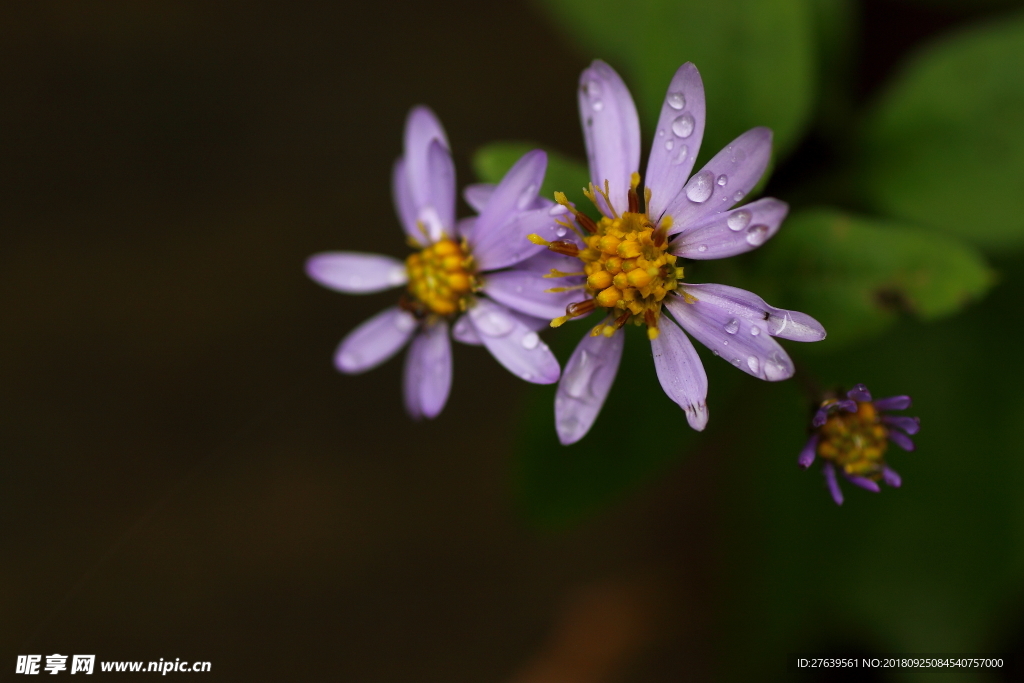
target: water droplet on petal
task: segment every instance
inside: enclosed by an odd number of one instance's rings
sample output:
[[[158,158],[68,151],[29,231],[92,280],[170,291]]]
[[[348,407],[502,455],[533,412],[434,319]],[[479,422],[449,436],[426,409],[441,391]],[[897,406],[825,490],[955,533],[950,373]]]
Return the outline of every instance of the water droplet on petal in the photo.
[[[599,112],[604,108],[604,104],[602,100],[597,99],[592,102],[592,107],[595,112]]]
[[[699,245],[698,248],[698,252],[702,252],[700,253],[706,252],[708,248],[707,245]]]
[[[686,195],[689,200],[696,203],[702,203],[708,200],[713,193],[714,175],[711,171],[703,170],[692,177],[686,186]]]
[[[561,381],[561,387],[568,396],[579,399],[589,398],[592,394],[590,390],[590,382],[601,364],[600,359],[583,349],[579,358],[579,362],[564,374]]]
[[[750,227],[747,231],[746,240],[750,245],[759,246],[765,242],[768,236],[769,228],[765,225],[758,224]]]
[[[723,187],[725,187],[728,181],[728,180],[727,176],[723,174],[719,176],[716,182],[717,182],[718,186]]]
[[[737,232],[747,227],[751,219],[751,213],[745,210],[741,210],[731,214],[727,220],[727,224],[730,230]]]
[[[726,324],[724,328],[728,334],[734,334],[738,331],[740,326],[738,320],[735,318],[731,318]]]
[[[682,110],[685,106],[686,102],[683,93],[679,92],[672,93],[669,93],[666,98],[666,102],[671,109]]]
[[[734,201],[740,201],[743,197],[745,193],[742,191],[737,191],[733,196]]]
[[[560,204],[556,204],[549,209],[548,215],[555,216],[567,213],[568,209]]]
[[[729,342],[728,340],[724,340],[723,343],[723,345],[728,346]]]
[[[567,229],[564,227],[559,227],[556,231],[556,235],[559,237],[564,237],[567,233]]]
[[[750,330],[750,334],[753,336],[758,336],[760,333],[760,328],[755,325],[753,326],[752,326]]]
[[[536,332],[531,331],[524,336],[521,341],[521,345],[526,349],[531,350],[537,347],[540,341],[538,336]]]
[[[791,374],[783,364],[776,359],[768,359],[765,363],[764,368],[764,372],[767,379],[771,381],[779,381],[788,378]]]
[[[676,154],[671,163],[674,165],[680,165],[687,159],[688,155],[688,147],[685,145],[680,145],[680,147]]]
[[[673,132],[677,137],[685,138],[689,137],[694,131],[695,123],[693,116],[688,113],[679,116],[674,119],[671,126]]]
[[[665,131],[664,129],[660,129],[658,132],[658,137],[664,137],[665,133]]]
[[[665,143],[665,150],[670,151],[674,148],[674,144],[673,140],[667,140]]]
[[[416,320],[412,316],[406,313],[401,313],[395,317],[394,323],[396,328],[401,332],[409,332],[416,326]]]
[[[527,372],[523,372],[520,376],[523,380],[530,381],[533,379],[533,375],[531,373]]]
[[[491,337],[500,337],[509,334],[515,326],[515,324],[511,316],[500,310],[481,310],[479,308],[470,310],[470,314],[477,329],[481,333]]]
[[[749,356],[747,359],[747,364],[751,371],[753,373],[757,374],[759,370],[759,362],[756,356]]]

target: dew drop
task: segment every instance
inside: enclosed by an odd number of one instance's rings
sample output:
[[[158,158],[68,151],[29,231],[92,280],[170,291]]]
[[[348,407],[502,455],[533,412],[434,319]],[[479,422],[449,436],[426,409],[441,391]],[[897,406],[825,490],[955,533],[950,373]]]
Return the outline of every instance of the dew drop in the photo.
[[[687,159],[688,155],[688,147],[685,145],[680,145],[679,149],[676,154],[672,161],[672,165],[679,165],[683,163]]]
[[[520,376],[523,380],[530,381],[533,379],[533,375],[531,373],[527,372],[523,372]]]
[[[735,318],[731,318],[726,324],[724,328],[728,334],[735,334],[739,329],[739,321]]]
[[[559,204],[556,204],[549,209],[548,215],[555,216],[567,213],[568,211],[565,207]]]
[[[747,364],[750,369],[753,373],[757,374],[759,370],[759,362],[756,356],[749,356],[747,359]]]
[[[398,314],[394,321],[395,327],[401,332],[409,332],[416,326],[416,320],[412,316],[406,313]]]
[[[670,151],[674,148],[674,144],[673,140],[667,140],[665,143],[665,150]]]
[[[694,131],[695,123],[693,116],[688,113],[679,116],[674,119],[671,126],[673,132],[677,137],[685,138],[689,137]]]
[[[599,359],[586,350],[582,350],[578,362],[562,376],[561,387],[570,398],[585,399],[590,397],[590,382],[600,365]]]
[[[711,171],[703,170],[692,177],[686,187],[686,195],[689,200],[696,203],[702,203],[708,200],[713,193],[714,175]]]
[[[669,93],[666,98],[666,102],[671,109],[682,110],[685,106],[686,102],[683,93],[679,92],[672,93]]]
[[[740,210],[729,216],[727,220],[727,224],[730,230],[737,232],[744,229],[749,225],[751,218],[751,212],[744,210]]]
[[[535,349],[538,345],[540,340],[536,332],[530,331],[521,339],[521,344],[525,349],[530,350]]]
[[[602,100],[596,98],[591,105],[593,110],[596,112],[603,110],[604,104]]]
[[[665,133],[665,131],[666,130],[662,129],[658,131],[658,137],[664,137]]]
[[[729,342],[728,340],[724,340],[723,343],[723,345],[728,346]]]
[[[745,192],[741,191],[737,191],[733,196],[734,201],[740,201],[743,197]]]
[[[766,378],[770,381],[779,381],[788,378],[791,374],[784,365],[775,359],[769,359],[765,362],[764,371]]]
[[[759,246],[765,242],[768,236],[769,228],[765,225],[758,224],[750,227],[747,231],[746,240],[748,243],[754,246]]]
[[[698,252],[702,252],[700,253],[706,252],[708,248],[707,245],[699,245],[698,248]]]
[[[509,334],[515,326],[511,317],[499,311],[482,310],[478,307],[470,310],[470,314],[479,332],[491,337],[500,337]]]
[[[564,227],[559,227],[556,231],[556,236],[560,237],[564,237],[567,233],[567,229]]]
[[[760,333],[760,328],[755,325],[751,327],[750,332],[751,336],[758,336]]]
[[[721,187],[725,187],[728,181],[728,180],[727,176],[723,174],[718,177],[717,181],[717,185]]]

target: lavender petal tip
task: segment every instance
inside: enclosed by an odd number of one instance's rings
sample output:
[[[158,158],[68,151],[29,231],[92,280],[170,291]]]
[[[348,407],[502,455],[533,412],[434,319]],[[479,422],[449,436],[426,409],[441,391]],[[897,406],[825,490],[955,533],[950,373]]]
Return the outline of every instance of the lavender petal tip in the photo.
[[[845,475],[845,478],[851,483],[866,490],[877,493],[880,492],[880,487],[874,480],[863,477],[854,475]]]
[[[856,385],[849,391],[847,393],[848,398],[862,402],[868,402],[872,401],[872,397],[869,391],[865,385],[861,383]]]
[[[916,417],[892,416],[885,416],[881,418],[882,422],[888,425],[902,430],[910,435],[916,434],[920,428],[920,418]]]
[[[884,467],[882,475],[883,479],[888,486],[895,488],[901,488],[902,480],[899,474],[895,471],[888,467]]]
[[[909,452],[915,450],[915,445],[911,438],[902,432],[895,430],[889,430],[888,437],[891,441],[899,446],[904,450]]]
[[[835,503],[840,506],[844,503],[844,498],[837,479],[834,467],[831,463],[825,463],[822,469],[823,475],[832,497]]]
[[[798,466],[804,469],[808,468],[812,463],[816,456],[817,445],[820,438],[820,434],[814,434],[809,439],[805,445],[798,458]]]
[[[875,408],[879,410],[903,410],[911,407],[912,403],[911,397],[904,395],[879,399],[874,402]]]

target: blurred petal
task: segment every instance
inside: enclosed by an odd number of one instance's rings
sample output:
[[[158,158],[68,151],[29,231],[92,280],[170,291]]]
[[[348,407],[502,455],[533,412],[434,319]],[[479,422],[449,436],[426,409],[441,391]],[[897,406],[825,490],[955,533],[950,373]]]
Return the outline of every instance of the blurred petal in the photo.
[[[848,398],[856,401],[865,402],[869,402],[873,399],[866,385],[861,383],[856,385],[851,389],[847,393]]]
[[[828,487],[834,501],[838,505],[842,505],[844,500],[843,495],[838,483],[834,467],[830,462],[826,462],[823,466],[822,471]]]
[[[482,291],[496,301],[513,310],[519,311],[535,317],[544,318],[549,320],[564,315],[567,306],[571,303],[581,300],[587,296],[583,288],[557,293],[546,291],[552,288],[575,284],[583,279],[577,277],[574,282],[567,282],[571,278],[543,278],[539,273],[519,270],[507,270],[484,275]]]
[[[725,258],[750,251],[762,245],[777,232],[788,211],[788,204],[773,198],[763,198],[736,210],[715,214],[702,223],[693,227],[687,227],[673,239],[670,245],[670,253],[690,259],[701,260]]]
[[[538,335],[504,307],[487,299],[479,298],[468,314],[482,342],[496,359],[513,374],[527,381],[540,384],[549,384],[557,381],[560,374],[560,366],[551,351]]]
[[[428,167],[428,188],[429,193],[427,206],[436,213],[439,224],[439,230],[437,230],[421,216],[421,220],[427,225],[433,241],[439,240],[441,231],[449,235],[454,235],[455,221],[456,187],[454,163],[449,152],[438,139],[429,144],[427,157]]]
[[[447,323],[439,321],[425,327],[421,333],[415,337],[408,352],[406,368],[406,392],[413,392],[413,396],[407,400],[410,405],[414,405],[419,415],[431,419],[437,416],[443,408],[449,395],[452,381],[452,356]]]
[[[678,69],[669,86],[662,107],[648,163],[644,184],[652,193],[648,214],[657,226],[669,202],[678,194],[688,178],[697,157],[703,135],[705,122],[705,98],[703,85],[699,72],[693,64],[688,62]]]
[[[430,163],[428,159],[428,154],[432,141],[437,140],[443,150],[447,151],[449,147],[448,141],[441,123],[430,109],[424,106],[417,106],[411,110],[406,120],[404,135],[404,151],[403,158],[405,163],[409,189],[416,212],[431,203]]]
[[[462,314],[455,322],[452,329],[452,336],[458,341],[465,344],[479,346],[482,342],[467,314]]]
[[[472,209],[478,213],[482,212],[494,190],[496,185],[489,183],[479,183],[466,186],[463,191],[463,196],[466,202]]]
[[[898,488],[901,487],[902,481],[900,475],[895,471],[888,467],[883,468],[883,478],[887,485],[894,488]]]
[[[356,294],[378,292],[400,286],[407,282],[407,274],[404,263],[388,256],[351,252],[326,252],[311,256],[306,263],[306,272],[311,279],[326,287],[337,291]]]
[[[418,243],[424,241],[424,236],[416,224],[417,216],[417,205],[409,185],[406,163],[403,158],[399,158],[394,165],[392,175],[392,194],[398,216],[406,233]]]
[[[458,220],[456,224],[456,228],[454,237],[469,239],[475,226],[477,218],[475,217],[468,217]]]
[[[803,313],[772,307],[755,294],[738,288],[717,284],[683,284],[680,289],[700,301],[704,301],[730,313],[739,318],[744,318],[758,327],[759,333],[766,332],[770,335],[796,341],[810,342],[823,340],[826,335],[824,328],[814,319]]]
[[[690,427],[701,432],[705,427],[709,417],[706,402],[708,385],[705,370],[692,344],[685,334],[676,324],[663,315],[659,327],[659,336],[651,342],[657,374],[661,385],[669,397],[685,410]]]
[[[853,475],[844,475],[849,482],[859,487],[872,492],[878,493],[880,490],[878,483],[870,479],[864,477]]]
[[[396,306],[387,309],[366,321],[349,333],[337,348],[334,359],[337,369],[344,373],[355,374],[369,370],[388,360],[403,347],[418,325],[414,317]]]
[[[609,194],[615,213],[622,213],[628,209],[628,193],[632,173],[639,171],[640,151],[640,129],[636,108],[628,90],[619,75],[603,61],[596,60],[581,74],[578,98],[579,109],[587,150],[591,179],[596,187],[603,189],[605,181],[609,181]],[[613,215],[607,209],[601,199],[602,209],[607,215]]]
[[[898,430],[893,429],[888,431],[888,436],[889,440],[901,447],[904,450],[910,452],[915,450],[915,445],[910,437]]]
[[[798,458],[798,466],[805,469],[812,464],[816,456],[817,445],[820,439],[820,434],[814,433],[808,440],[801,452]]]
[[[575,443],[585,436],[596,419],[614,381],[624,348],[625,333],[618,332],[609,338],[603,335],[591,336],[588,332],[577,346],[566,366],[557,390],[555,401],[555,423],[560,442],[564,445]]]
[[[529,234],[536,234],[549,241],[564,239],[557,236],[557,231],[561,228],[555,222],[555,218],[547,208],[518,212],[500,231],[493,233],[491,239],[485,241],[482,236],[474,247],[472,243],[480,236],[479,220],[472,235],[471,245],[473,255],[480,271],[489,271],[512,266],[547,249],[543,246],[535,244],[528,239]]]
[[[518,219],[525,213],[529,213],[545,174],[547,163],[546,153],[541,150],[532,150],[517,161],[494,190],[477,220],[470,245],[479,267],[484,270],[503,267],[515,262],[508,259],[516,255],[521,260],[543,248],[528,241]],[[539,214],[545,223],[550,223],[553,231],[556,220],[545,211],[533,209],[532,213]]]
[[[663,302],[677,322],[691,335],[715,353],[741,370],[755,377],[770,381],[779,381],[790,378],[795,372],[792,362],[784,350],[770,335],[762,333],[753,334],[753,330],[760,328],[746,318],[736,316],[727,308],[722,308],[712,299],[688,303],[680,296],[668,295]]]
[[[708,162],[706,166],[689,180],[682,190],[669,203],[664,212],[673,218],[674,231],[695,223],[701,223],[714,214],[727,210],[748,194],[764,173],[771,155],[771,130],[760,127],[748,131],[740,136]]]
[[[920,419],[916,417],[894,416],[884,416],[880,419],[884,424],[901,429],[910,435],[916,434],[920,428]]]
[[[879,399],[874,402],[875,408],[879,410],[903,410],[911,407],[912,403],[911,397],[904,395]]]

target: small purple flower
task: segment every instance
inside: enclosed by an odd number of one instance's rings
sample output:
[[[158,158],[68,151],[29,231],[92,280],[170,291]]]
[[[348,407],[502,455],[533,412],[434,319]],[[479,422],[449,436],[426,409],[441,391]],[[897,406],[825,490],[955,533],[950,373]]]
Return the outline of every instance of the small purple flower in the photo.
[[[555,237],[554,217],[565,209],[536,196],[546,171],[547,155],[539,149],[525,154],[496,186],[476,186],[467,190],[467,198],[480,215],[455,222],[456,191],[454,169],[445,132],[431,110],[419,106],[410,112],[405,126],[404,153],[393,168],[393,193],[397,211],[411,245],[418,249],[403,262],[388,256],[351,252],[330,252],[313,255],[305,264],[308,275],[324,287],[350,294],[372,293],[403,286],[407,289],[397,305],[386,309],[347,334],[333,357],[338,370],[351,374],[365,372],[388,360],[412,339],[404,370],[404,394],[407,411],[415,418],[438,416],[446,403],[451,386],[452,366],[449,325],[456,340],[471,344],[483,344],[502,365],[526,381],[543,384],[555,383],[561,374],[558,362],[537,333],[570,302],[569,296],[546,293],[551,281],[542,278],[559,258],[530,243],[525,236],[538,231]]]
[[[838,483],[837,471],[851,483],[873,492],[880,492],[879,481],[895,488],[901,487],[901,476],[886,464],[884,457],[890,441],[907,451],[914,451],[915,445],[909,436],[919,432],[920,420],[914,417],[884,415],[882,411],[905,410],[911,406],[910,396],[898,396],[874,400],[865,385],[859,384],[846,393],[845,399],[831,398],[824,400],[812,419],[813,432],[798,458],[798,466],[807,469],[818,455],[823,459],[823,474],[832,497],[837,505],[842,505],[844,498]]]
[[[577,259],[577,266],[566,271],[584,271],[566,277],[584,292],[552,326],[603,308],[607,316],[581,341],[567,364],[555,398],[556,429],[562,444],[572,444],[587,434],[603,404],[619,367],[624,341],[619,331],[625,324],[646,325],[658,377],[667,395],[684,409],[691,428],[702,430],[707,422],[707,376],[687,333],[744,372],[769,381],[784,380],[795,372],[790,358],[773,337],[815,342],[825,338],[823,326],[805,314],[771,307],[755,294],[729,286],[713,284],[684,284],[679,258],[702,260],[724,258],[755,249],[776,233],[789,207],[778,199],[764,198],[730,211],[757,183],[769,162],[772,135],[767,128],[754,128],[735,140],[690,178],[705,126],[705,98],[700,74],[691,62],[676,71],[666,94],[647,165],[642,209],[640,198],[640,129],[634,102],[619,75],[606,63],[596,60],[580,77],[579,104],[592,182],[586,194],[603,216],[596,222],[574,208],[561,193],[555,197],[575,218],[574,235],[551,242],[538,235],[530,238],[554,252]]]

